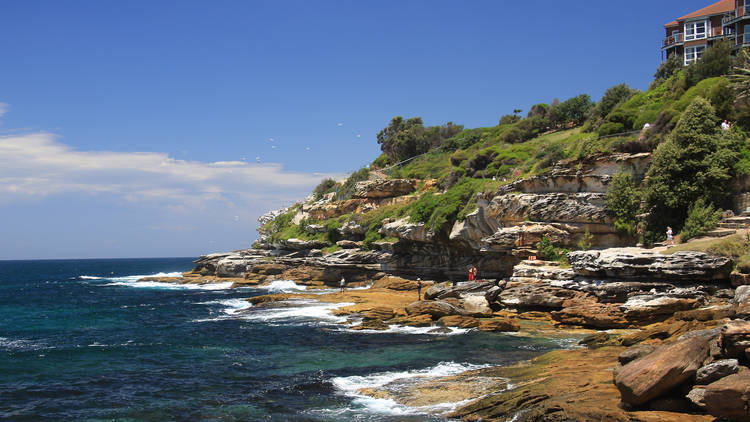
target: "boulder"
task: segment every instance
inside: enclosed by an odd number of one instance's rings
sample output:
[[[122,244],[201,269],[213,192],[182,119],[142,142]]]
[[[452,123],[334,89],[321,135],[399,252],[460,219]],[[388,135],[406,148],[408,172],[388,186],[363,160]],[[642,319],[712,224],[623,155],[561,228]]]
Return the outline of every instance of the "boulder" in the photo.
[[[640,279],[651,280],[656,279],[678,281],[727,280],[733,263],[729,258],[715,256],[704,252],[688,251],[677,252],[672,254],[663,254],[657,251],[634,248],[611,248],[602,250],[576,251],[568,253],[567,257],[575,274],[591,277],[603,277],[635,280]]]
[[[737,272],[731,272],[730,275],[730,281],[732,286],[736,287],[746,285],[750,285],[750,274],[741,273]]]
[[[712,383],[706,386],[703,400],[705,404],[705,410],[713,416],[731,421],[746,421],[750,420],[750,371],[746,370],[736,374],[730,375]]]
[[[488,216],[502,222],[520,222],[525,220],[551,222],[574,223],[598,223],[608,225],[612,223],[612,217],[606,213],[604,201],[604,194],[598,193],[554,193],[528,194],[511,193],[497,196],[491,200],[486,212]]]
[[[695,375],[696,371],[703,365],[709,354],[709,346],[705,339],[700,337],[692,337],[671,344],[663,345],[650,354],[631,362],[615,371],[615,384],[621,394],[622,401],[632,405],[641,405],[661,396]]]
[[[739,318],[746,318],[750,317],[750,285],[744,285],[736,288],[734,297],[732,301],[734,308],[735,315]]]
[[[504,290],[497,295],[496,301],[505,307],[521,309],[535,309],[552,310],[561,309],[565,301],[575,296],[576,292],[566,289],[554,287],[546,283],[536,283],[532,284],[520,283],[509,283]]]
[[[434,319],[438,319],[450,315],[461,315],[462,311],[456,307],[444,301],[417,301],[419,302],[414,302],[408,305],[405,310],[408,315],[413,315],[428,314]]]
[[[433,320],[430,314],[417,314],[415,315],[409,315],[405,316],[397,317],[389,321],[392,324],[408,326],[421,327],[433,325]]]
[[[282,240],[278,241],[278,247],[281,249],[285,249],[295,251],[317,249],[321,249],[330,245],[326,242],[316,240],[312,240],[308,241],[295,238],[289,238],[291,239]]]
[[[408,179],[381,179],[377,180],[369,180],[355,183],[353,197],[356,198],[386,198],[400,196],[408,194],[414,191],[416,187],[416,181]]]
[[[701,385],[706,385],[725,377],[737,373],[739,370],[739,365],[737,359],[722,359],[700,368],[696,374],[696,384]]]
[[[463,314],[477,317],[486,317],[492,315],[492,311],[489,306],[489,305],[484,296],[468,295],[462,297],[460,301],[460,305],[463,310]]]
[[[383,288],[393,290],[402,291],[417,290],[417,282],[393,276],[388,276],[380,279],[373,284],[373,288]]]
[[[345,249],[355,249],[360,247],[362,243],[349,240],[341,240],[336,242],[337,246],[338,246]]]
[[[362,322],[362,323],[356,326],[351,327],[352,330],[373,330],[382,331],[391,328],[381,320],[377,319],[369,319]]]
[[[635,345],[630,347],[629,347],[618,355],[618,361],[621,365],[625,365],[631,362],[649,354],[653,352],[657,348],[652,345]]]
[[[499,228],[491,235],[481,239],[481,243],[484,248],[488,250],[499,251],[505,251],[513,249],[520,246],[527,246],[536,245],[546,235],[555,245],[566,244],[571,237],[570,231],[564,230],[558,227],[560,225],[524,222],[519,225]]]
[[[371,309],[367,310],[361,312],[363,319],[368,320],[379,320],[384,321],[393,318],[395,314],[393,309],[386,307],[376,307]]]
[[[746,360],[749,358],[747,353],[750,348],[750,321],[738,320],[732,320],[721,328],[720,341],[723,355],[728,358],[736,358],[742,360]]]
[[[494,317],[496,318],[482,319],[480,320],[480,324],[478,328],[483,331],[502,332],[515,332],[519,331],[520,327],[518,323],[514,320],[506,318]]]
[[[701,409],[705,409],[705,403],[704,399],[705,395],[705,391],[706,391],[704,386],[694,386],[691,390],[685,397],[692,402],[695,406]]]
[[[436,299],[455,298],[459,298],[467,294],[483,294],[491,288],[494,287],[494,283],[490,281],[484,282],[458,282],[455,286],[448,282],[444,283],[436,284],[429,288],[425,293],[425,299],[430,300]]]
[[[697,307],[699,303],[696,299],[690,299],[666,296],[650,295],[636,295],[628,299],[621,307],[625,314],[626,318],[632,321],[654,321],[659,319],[655,317],[671,315],[678,311],[688,310]]]
[[[598,329],[624,328],[631,325],[619,307],[609,304],[604,304],[592,301],[590,302],[579,302],[566,307],[560,310],[550,312],[553,319],[563,324],[587,327]]]
[[[282,264],[267,263],[265,264],[257,264],[252,266],[249,270],[249,272],[258,274],[267,275],[277,275],[283,273],[288,267]]]
[[[424,223],[410,223],[408,217],[400,219],[385,219],[379,233],[387,237],[394,237],[400,239],[404,239],[416,242],[421,242],[426,243],[432,241],[435,235],[435,233],[428,229]]]
[[[480,321],[476,318],[468,316],[456,315],[451,315],[443,317],[438,320],[438,324],[448,327],[471,328],[475,328],[480,325]]]

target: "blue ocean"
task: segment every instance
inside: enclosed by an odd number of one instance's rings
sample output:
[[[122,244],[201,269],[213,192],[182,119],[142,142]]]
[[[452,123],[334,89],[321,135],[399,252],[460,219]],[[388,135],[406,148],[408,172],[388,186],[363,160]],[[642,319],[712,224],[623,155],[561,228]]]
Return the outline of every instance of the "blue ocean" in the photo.
[[[254,309],[244,299],[274,291],[304,290],[290,281],[276,282],[270,287],[230,289],[230,283],[188,287],[136,280],[143,276],[177,274],[192,269],[192,258],[166,258],[162,259],[124,259],[0,261],[0,421],[442,421],[441,409],[405,407],[387,399],[374,399],[358,394],[362,387],[376,387],[388,382],[454,374],[464,370],[519,361],[561,346],[559,341],[505,334],[458,330],[450,334],[429,334],[426,329],[394,329],[383,332],[357,332],[348,329],[344,319],[330,314],[335,305],[308,300],[290,302],[286,308]]]

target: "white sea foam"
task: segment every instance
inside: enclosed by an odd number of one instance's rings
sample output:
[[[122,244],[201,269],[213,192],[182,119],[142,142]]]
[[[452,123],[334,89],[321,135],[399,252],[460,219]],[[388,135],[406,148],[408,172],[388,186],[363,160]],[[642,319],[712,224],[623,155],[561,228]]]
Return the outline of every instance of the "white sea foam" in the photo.
[[[102,279],[105,277],[92,276],[82,275],[77,278],[84,280],[95,280]]]
[[[153,281],[137,281],[146,277],[173,277],[177,278],[182,276],[182,272],[176,272],[166,273],[160,272],[160,273],[145,275],[134,275],[118,277],[102,277],[101,280],[109,281],[108,283],[100,284],[96,283],[101,286],[122,286],[142,288],[172,289],[175,290],[179,289],[200,290],[222,290],[231,288],[232,282],[207,283],[201,284],[186,283],[182,284]]]
[[[310,320],[322,322],[335,323],[341,323],[347,321],[346,317],[333,315],[331,311],[341,307],[354,305],[351,303],[321,303],[316,301],[304,300],[291,300],[280,303],[292,306],[277,308],[259,309],[255,312],[243,313],[241,319],[263,321],[286,321],[293,322],[303,320],[309,322]]]
[[[352,398],[352,404],[363,407],[370,412],[382,414],[399,415],[425,413],[440,413],[452,410],[466,401],[459,402],[443,403],[430,406],[416,407],[410,407],[400,404],[393,400],[375,398],[359,393],[364,388],[380,388],[385,387],[389,384],[397,381],[402,389],[404,383],[417,384],[425,382],[433,378],[455,375],[466,371],[488,367],[489,365],[460,364],[453,362],[442,362],[432,367],[418,370],[395,372],[384,372],[363,376],[336,377],[331,380],[332,384],[341,393]]]
[[[235,298],[233,299],[220,300],[204,302],[199,302],[196,304],[211,305],[222,305],[226,307],[221,311],[228,315],[233,315],[242,310],[252,307],[252,305],[247,299],[241,298]]]
[[[0,337],[0,350],[12,351],[35,350],[48,348],[42,343],[39,343],[35,341],[23,339],[12,339],[4,337]]]
[[[290,280],[276,280],[267,285],[257,287],[261,289],[267,290],[272,293],[285,293],[297,291],[305,291],[307,288],[307,286],[301,285],[297,285],[294,281]]]

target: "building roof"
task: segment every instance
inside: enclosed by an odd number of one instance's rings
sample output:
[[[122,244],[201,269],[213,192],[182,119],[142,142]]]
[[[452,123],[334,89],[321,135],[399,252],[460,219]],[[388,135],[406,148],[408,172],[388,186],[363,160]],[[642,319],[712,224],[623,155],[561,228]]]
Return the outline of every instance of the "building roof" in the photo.
[[[681,21],[689,19],[726,13],[735,10],[735,0],[720,0],[720,1],[678,18],[674,21],[665,24],[665,28],[676,25]]]

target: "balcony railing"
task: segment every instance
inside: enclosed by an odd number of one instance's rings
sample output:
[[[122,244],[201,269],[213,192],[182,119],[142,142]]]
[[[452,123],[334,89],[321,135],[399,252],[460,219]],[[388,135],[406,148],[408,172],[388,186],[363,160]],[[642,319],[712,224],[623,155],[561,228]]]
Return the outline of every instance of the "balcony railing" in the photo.
[[[750,33],[740,33],[742,34],[737,34],[736,39],[736,44],[739,45],[749,45],[750,43]]]
[[[702,33],[698,36],[701,38],[693,38],[693,40],[707,39],[720,38],[727,38],[735,36],[730,31],[729,27],[724,31],[719,27],[715,28],[712,28],[704,37]],[[684,36],[683,32],[675,35],[669,36],[664,39],[662,43],[662,47],[665,48],[669,47],[669,46],[681,44],[685,42]]]
[[[679,34],[671,36],[666,37],[663,41],[663,45],[662,43],[663,48],[673,45],[678,44],[680,44],[684,42],[682,33],[679,33]]]

